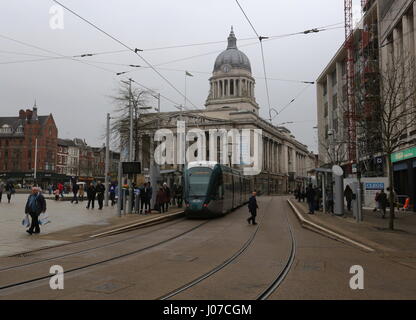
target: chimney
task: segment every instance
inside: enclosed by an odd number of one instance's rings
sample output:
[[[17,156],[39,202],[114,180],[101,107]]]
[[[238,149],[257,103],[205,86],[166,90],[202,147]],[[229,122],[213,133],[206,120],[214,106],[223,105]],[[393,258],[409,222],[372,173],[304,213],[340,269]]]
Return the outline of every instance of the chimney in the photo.
[[[24,120],[26,119],[26,112],[22,109],[20,110],[19,111],[19,119]]]
[[[26,112],[26,118],[28,121],[32,120],[32,117],[33,111],[29,109],[27,109]]]

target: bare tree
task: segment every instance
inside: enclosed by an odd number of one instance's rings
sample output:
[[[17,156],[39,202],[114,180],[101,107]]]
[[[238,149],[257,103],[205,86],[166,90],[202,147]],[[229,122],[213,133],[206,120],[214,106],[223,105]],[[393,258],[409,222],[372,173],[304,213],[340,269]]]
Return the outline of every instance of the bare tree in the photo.
[[[141,90],[131,86],[127,83],[121,82],[117,95],[112,97],[115,105],[115,115],[113,118],[116,120],[112,122],[111,130],[113,142],[119,143],[121,151],[129,145],[130,115],[129,105],[132,104],[133,108],[133,134],[135,154],[134,155],[134,160],[136,161],[138,157],[139,143],[139,130],[138,123],[139,125],[140,108],[148,106],[149,91]]]
[[[384,64],[382,69],[371,80],[366,83],[361,83],[359,87],[356,91],[356,107],[357,141],[360,152],[360,159],[364,152],[368,154],[373,154],[378,150],[382,150],[387,159],[389,185],[390,189],[389,198],[390,208],[389,229],[394,230],[394,179],[393,168],[391,158],[392,154],[405,146],[409,142],[406,140],[408,131],[415,127],[416,121],[416,76],[414,59],[401,55]],[[369,95],[375,94],[378,90],[379,92],[377,99],[369,99]]]
[[[340,166],[344,164],[348,161],[347,146],[347,141],[344,139],[340,139],[333,137],[326,138],[322,137],[318,140],[321,148],[319,149],[324,151],[325,156],[328,160],[331,166],[336,165]],[[336,135],[335,131],[331,134]]]

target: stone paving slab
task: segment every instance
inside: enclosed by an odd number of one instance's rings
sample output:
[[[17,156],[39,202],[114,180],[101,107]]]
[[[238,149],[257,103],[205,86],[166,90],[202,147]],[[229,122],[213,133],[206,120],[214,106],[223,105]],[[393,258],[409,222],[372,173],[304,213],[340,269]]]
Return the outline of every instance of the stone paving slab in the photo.
[[[99,211],[97,201],[95,209],[86,209],[86,201],[72,204],[67,201],[61,201],[47,200],[47,212],[51,222],[41,227],[41,233],[38,235],[30,235],[25,232],[26,228],[20,224],[25,215],[24,209],[28,195],[22,194],[15,194],[10,204],[3,200],[0,204],[0,256],[8,256],[52,246],[58,245],[86,238],[95,233],[101,232],[153,218],[162,214],[154,213],[146,215],[131,214],[118,217],[116,207],[105,207]],[[169,213],[175,212],[173,208]],[[177,212],[181,210],[175,208]]]
[[[298,207],[305,218],[315,223],[370,246],[374,248],[386,256],[394,256],[406,258],[408,260],[416,259],[416,214],[413,212],[395,211],[396,215],[394,231],[388,230],[388,217],[389,213],[387,211],[386,219],[382,219],[380,213],[369,210],[363,210],[364,221],[357,223],[350,213],[347,212],[344,216],[337,216],[329,214],[325,214],[321,211],[315,211],[314,215],[308,214],[307,203],[292,199],[292,203]]]

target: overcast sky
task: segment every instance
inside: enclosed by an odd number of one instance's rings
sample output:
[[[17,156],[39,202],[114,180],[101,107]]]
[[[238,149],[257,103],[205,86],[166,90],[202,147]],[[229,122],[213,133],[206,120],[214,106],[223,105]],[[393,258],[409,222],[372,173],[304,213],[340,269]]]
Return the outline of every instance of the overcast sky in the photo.
[[[114,109],[110,96],[115,95],[121,78],[114,73],[133,69],[124,65],[134,64],[147,65],[131,51],[80,58],[100,68],[67,59],[60,59],[31,62],[22,62],[55,55],[8,40],[4,36],[67,56],[126,49],[68,12],[64,11],[64,29],[51,29],[49,9],[55,4],[50,0],[0,1],[0,116],[16,116],[19,109],[32,108],[35,98],[41,115],[53,113],[61,138],[83,137],[91,145],[101,145],[106,113]],[[145,49],[141,53],[145,59],[154,65],[162,64],[159,70],[180,91],[184,91],[184,69],[189,71],[195,76],[187,79],[187,97],[197,106],[203,109],[209,88],[208,80],[217,55],[226,48],[226,39],[233,24],[237,39],[255,37],[254,33],[234,0],[105,0],[60,0],[64,4],[133,48]],[[340,28],[315,34],[294,36],[263,42],[268,78],[314,81],[319,75],[343,42],[345,29]],[[276,36],[344,22],[343,0],[238,0],[259,34],[265,36]],[[275,119],[274,124],[292,121],[297,123],[286,125],[298,139],[312,150],[317,151],[316,133],[313,128],[316,124],[316,87],[312,85]],[[237,41],[238,48],[250,58],[253,75],[256,79],[256,99],[260,106],[260,114],[268,119],[268,111],[260,48],[258,44],[250,45],[254,40]],[[148,68],[138,68],[126,75],[180,104],[184,99],[154,72]],[[269,80],[269,86],[271,105],[278,110],[289,103],[306,86],[302,83]],[[163,47],[219,41],[224,43],[159,50],[145,50]],[[162,111],[176,111],[171,102],[162,99],[161,106]],[[196,55],[202,56],[175,62],[168,62]]]

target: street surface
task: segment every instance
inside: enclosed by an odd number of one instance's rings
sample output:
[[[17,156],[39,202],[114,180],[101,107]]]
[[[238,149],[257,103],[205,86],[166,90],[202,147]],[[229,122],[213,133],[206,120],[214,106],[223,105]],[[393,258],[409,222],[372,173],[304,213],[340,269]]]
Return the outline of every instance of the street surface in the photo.
[[[0,257],[0,299],[220,299],[259,299],[278,278],[280,283],[267,299],[416,299],[416,269],[384,258],[381,252],[369,253],[347,244],[302,228],[287,202],[288,196],[258,197],[259,209],[257,226],[247,224],[248,211],[245,206],[221,218],[209,220],[190,220],[182,218],[145,228],[106,237],[98,238],[34,252],[21,257]],[[65,272],[65,290],[51,290],[49,283],[49,268],[53,265],[61,265]],[[364,271],[364,290],[352,290],[349,284],[352,276],[349,272],[352,265],[361,265]]]

